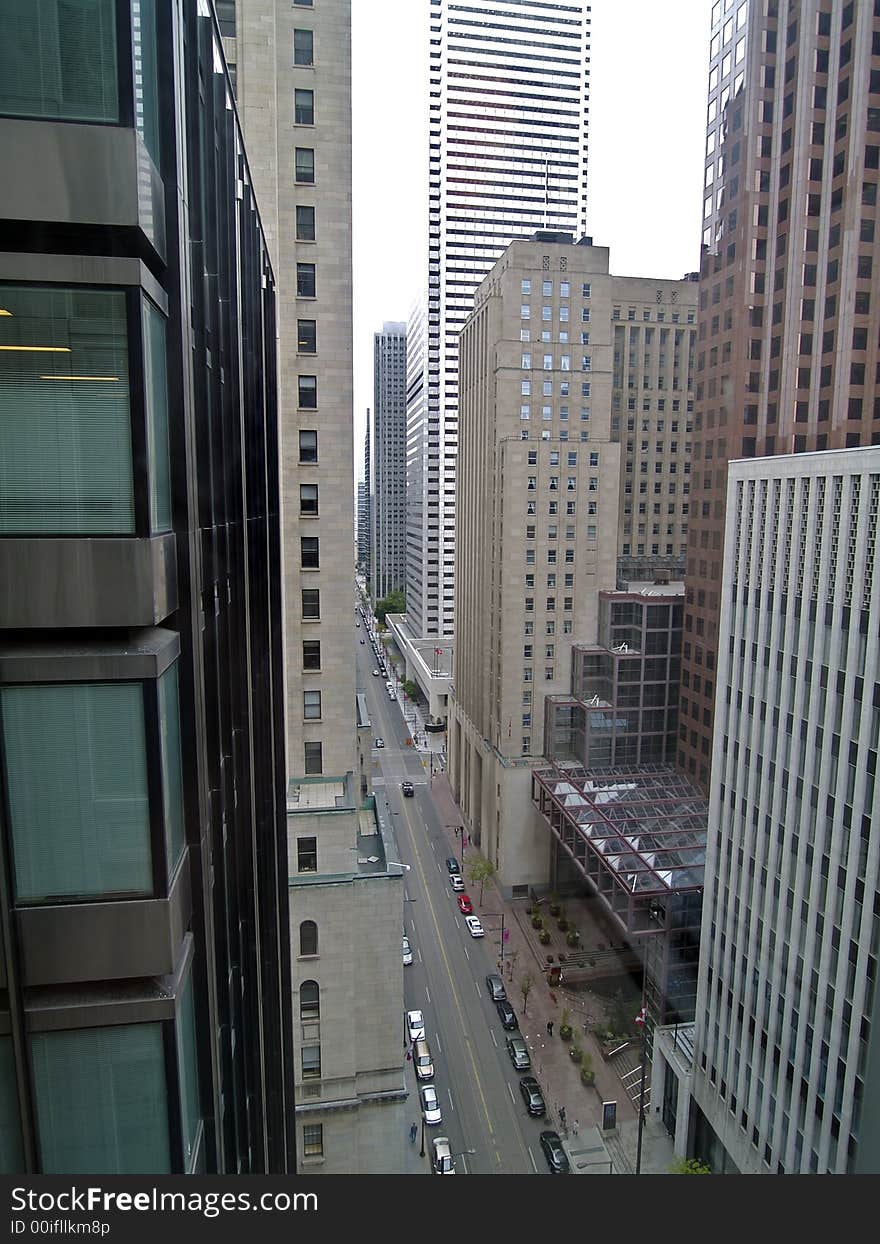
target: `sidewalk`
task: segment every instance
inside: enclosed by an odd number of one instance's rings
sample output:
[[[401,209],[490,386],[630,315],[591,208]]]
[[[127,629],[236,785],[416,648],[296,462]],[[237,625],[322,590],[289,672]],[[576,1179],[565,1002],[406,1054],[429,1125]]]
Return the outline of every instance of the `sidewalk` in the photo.
[[[613,1065],[603,1059],[601,1047],[586,1027],[604,1004],[587,990],[576,992],[548,986],[546,952],[565,943],[541,947],[526,915],[527,899],[504,900],[493,879],[485,884],[481,901],[479,884],[467,887],[476,912],[483,918],[495,946],[509,999],[518,1016],[520,1031],[530,1049],[532,1069],[542,1087],[548,1110],[546,1126],[561,1132],[573,1174],[635,1173],[638,1138],[638,1113]],[[675,1160],[673,1146],[654,1107],[648,1106],[644,1120],[640,1172],[666,1174]],[[450,828],[462,820],[444,772],[434,776],[431,790],[449,841],[450,854],[459,854],[460,847]],[[591,1087],[582,1084],[579,1065],[570,1057],[571,1044],[558,1038],[561,1012],[568,1007],[576,1040],[590,1056],[596,1079]],[[626,949],[610,944],[607,931],[591,924],[589,955],[626,958]],[[617,1126],[612,1132],[602,1132],[603,1102],[617,1102]],[[577,900],[565,905],[579,927],[587,925]],[[502,951],[499,934],[502,913],[506,937]],[[527,976],[533,982],[524,995],[522,983]],[[551,1020],[554,1026],[552,1037],[546,1029]],[[637,1046],[631,1051],[638,1062]]]

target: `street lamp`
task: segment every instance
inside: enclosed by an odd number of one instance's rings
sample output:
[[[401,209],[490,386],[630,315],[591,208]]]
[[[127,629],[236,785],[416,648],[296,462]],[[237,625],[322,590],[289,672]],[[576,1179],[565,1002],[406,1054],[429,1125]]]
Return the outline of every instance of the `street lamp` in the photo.
[[[492,917],[500,915],[501,920],[500,931],[501,936],[500,945],[500,964],[503,971],[505,933],[504,918],[504,913],[486,912],[485,915],[494,916]],[[494,929],[489,930],[494,932]]]
[[[411,866],[407,864],[398,861],[390,860],[386,860],[386,864],[390,866],[396,866],[407,871],[411,871]]]

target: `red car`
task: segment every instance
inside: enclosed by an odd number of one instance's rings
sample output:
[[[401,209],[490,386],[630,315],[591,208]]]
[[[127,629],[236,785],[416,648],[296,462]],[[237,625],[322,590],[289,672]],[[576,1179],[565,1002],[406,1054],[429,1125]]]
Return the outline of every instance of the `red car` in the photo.
[[[464,893],[458,895],[457,901],[461,913],[465,915],[469,915],[473,913],[472,903],[468,895]]]

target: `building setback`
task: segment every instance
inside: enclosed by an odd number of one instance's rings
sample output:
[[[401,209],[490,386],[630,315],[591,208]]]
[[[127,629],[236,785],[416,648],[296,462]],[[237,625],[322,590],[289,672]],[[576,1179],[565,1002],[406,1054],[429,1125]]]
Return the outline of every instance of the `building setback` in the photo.
[[[322,1173],[387,1173],[399,1170],[406,1127],[403,1052],[400,1039],[403,981],[401,954],[402,873],[384,869],[385,843],[369,803],[370,723],[363,700],[356,697],[353,457],[351,138],[351,1],[238,0],[227,43],[236,71],[238,100],[278,282],[287,714],[288,832],[299,1168]]]
[[[571,235],[538,231],[533,240],[513,242],[482,283],[461,337],[461,448],[459,486],[454,683],[449,720],[449,773],[470,836],[496,865],[505,888],[545,883],[548,865],[546,837],[529,802],[531,768],[542,753],[545,697],[570,694],[573,646],[598,643],[600,592],[615,589],[620,571],[634,567],[669,580],[670,567],[680,567],[688,523],[690,365],[696,284],[610,275],[608,249],[572,241]]]
[[[372,530],[373,599],[384,599],[390,591],[405,591],[406,467],[406,389],[407,345],[405,324],[386,322],[381,332],[374,333],[374,394],[372,459],[373,467]]]
[[[708,787],[719,654],[720,589],[728,459],[871,444],[880,439],[880,390],[875,368],[880,317],[875,280],[878,168],[880,164],[880,16],[875,5],[837,0],[782,0],[771,5],[718,3],[713,7],[707,140],[704,253],[701,270],[693,445],[694,508],[689,535],[680,735],[678,762],[705,791]]]
[[[274,280],[213,14],[196,0],[147,6],[96,0],[87,12],[61,5],[22,6],[0,49],[0,159],[16,173],[0,187],[4,248],[0,263],[0,622],[0,850],[0,934],[5,949],[0,984],[0,1170],[46,1174],[287,1173],[295,1170],[286,843]]]
[[[472,308],[476,288],[512,238],[527,237],[541,227],[581,234],[585,228],[589,65],[589,7],[580,1],[549,5],[538,0],[473,0],[469,5],[430,0],[429,218],[427,296],[418,335],[425,344],[418,369],[411,364],[408,395],[407,606],[410,633],[415,636],[453,635],[456,464],[458,445],[458,335]]]

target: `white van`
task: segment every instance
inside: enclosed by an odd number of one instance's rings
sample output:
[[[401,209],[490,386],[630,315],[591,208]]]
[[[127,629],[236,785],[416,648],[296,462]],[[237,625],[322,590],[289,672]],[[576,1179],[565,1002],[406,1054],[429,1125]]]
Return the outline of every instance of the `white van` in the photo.
[[[434,1078],[434,1068],[430,1048],[426,1039],[422,1038],[415,1041],[413,1057],[416,1074],[419,1079],[428,1080]]]

